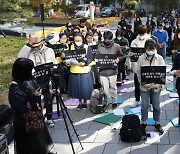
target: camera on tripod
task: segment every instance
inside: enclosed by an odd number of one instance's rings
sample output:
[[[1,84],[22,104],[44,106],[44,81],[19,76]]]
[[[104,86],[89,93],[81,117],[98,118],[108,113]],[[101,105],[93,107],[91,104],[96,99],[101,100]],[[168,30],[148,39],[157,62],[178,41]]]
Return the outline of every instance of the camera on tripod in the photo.
[[[40,65],[39,65],[34,68],[35,69],[35,73],[34,71],[33,76],[34,78],[41,88],[43,88],[48,84],[50,80],[55,80],[59,79],[60,75],[67,72],[68,70],[68,68],[65,63],[61,62],[63,63],[58,64],[54,64],[51,62],[52,63],[47,63]]]

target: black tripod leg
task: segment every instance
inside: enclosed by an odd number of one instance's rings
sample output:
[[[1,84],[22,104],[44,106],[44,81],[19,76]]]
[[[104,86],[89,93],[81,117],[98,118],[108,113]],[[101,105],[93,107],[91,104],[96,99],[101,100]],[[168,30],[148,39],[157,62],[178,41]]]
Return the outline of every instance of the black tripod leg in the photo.
[[[62,113],[63,118],[66,128],[68,135],[70,143],[72,148],[73,154],[75,154],[74,146],[73,145],[72,140],[68,126],[65,115],[64,110],[66,111],[66,108],[65,109],[63,105],[61,104],[64,104],[60,102],[62,102],[62,98],[60,96],[59,94],[60,101],[59,105],[60,103],[60,106]],[[58,100],[57,101],[58,103]],[[68,112],[66,112],[66,113],[67,113]]]
[[[63,101],[61,96],[59,97],[60,99],[60,105],[63,106],[63,107],[70,122],[72,127],[73,127],[73,129],[79,142],[81,146],[82,150],[84,149],[81,142],[79,138],[79,135],[78,135],[76,130],[73,124],[73,121],[71,120],[71,116],[70,118],[68,111],[67,113],[67,109]]]
[[[56,96],[57,106],[57,113],[58,117],[60,117],[60,113],[59,103],[59,99],[58,92],[56,92]],[[61,109],[62,111],[61,112],[65,112]]]

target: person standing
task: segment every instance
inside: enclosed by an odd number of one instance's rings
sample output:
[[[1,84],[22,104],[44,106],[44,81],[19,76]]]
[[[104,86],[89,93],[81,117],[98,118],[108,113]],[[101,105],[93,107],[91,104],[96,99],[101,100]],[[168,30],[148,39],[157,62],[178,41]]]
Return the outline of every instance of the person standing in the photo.
[[[28,112],[29,108],[28,107],[28,102],[32,109],[36,109],[39,108],[38,105],[41,100],[40,97],[42,93],[41,89],[38,86],[32,79],[32,70],[34,67],[33,61],[29,59],[25,58],[19,58],[13,63],[12,74],[13,80],[10,86],[9,91],[8,97],[12,110],[13,116],[14,132],[15,150],[16,154],[53,154],[52,152],[48,152],[48,146],[52,144],[53,143],[49,133],[45,124],[43,129],[41,129],[36,132],[26,132],[25,121],[24,115]]]
[[[117,85],[116,87],[117,75],[118,71],[117,67],[112,68],[114,69],[100,69],[100,80],[104,90],[106,96],[106,100],[105,100],[107,103],[107,99],[110,97],[112,97],[112,107],[113,109],[117,107]],[[113,54],[117,55],[117,59],[116,57],[115,61],[116,66],[120,61],[123,55],[122,54],[121,48],[118,44],[114,43],[113,38],[113,33],[110,31],[105,31],[103,35],[104,39],[104,41],[100,44],[99,44],[97,49],[96,54]]]
[[[32,60],[34,64],[34,66],[43,65],[41,64],[49,63],[51,62],[55,64],[56,62],[54,50],[48,47],[43,44],[43,40],[39,37],[34,35],[30,35],[29,40],[29,42],[25,45],[23,47],[18,54],[18,58],[27,58]],[[50,102],[50,95],[49,86],[47,83],[47,85],[43,90],[44,99],[46,108],[47,123],[48,123],[50,127],[54,127],[54,122],[52,119],[52,102]]]
[[[145,45],[146,53],[139,57],[137,64],[137,74],[140,85],[141,95],[142,102],[141,113],[142,119],[141,117],[142,123],[142,125],[144,129],[146,128],[147,124],[146,125],[146,121],[148,118],[148,110],[150,99],[153,107],[153,118],[155,122],[155,128],[160,134],[161,136],[164,132],[160,124],[160,93],[162,89],[163,85],[161,84],[150,83],[148,84],[142,85],[141,82],[141,75],[140,71],[142,66],[165,66],[165,63],[163,57],[157,54],[156,46],[156,42],[152,39],[148,39],[147,41],[146,39]]]
[[[82,62],[78,62],[71,64],[70,65],[70,74],[69,79],[68,94],[68,98],[74,98],[79,99],[79,104],[77,108],[78,111],[82,109],[87,109],[87,100],[89,100],[91,96],[91,94],[93,90],[93,80],[90,71],[91,71],[91,67],[90,65],[93,59],[93,57],[91,49],[89,46],[83,43],[83,38],[82,34],[78,33],[75,33],[74,38],[74,43],[70,48],[70,50],[85,49],[86,51],[86,57],[87,59]]]
[[[138,30],[138,34],[135,40],[132,41],[131,46],[131,47],[140,48],[144,48],[144,47],[146,40],[150,38],[150,36],[151,35],[147,34],[147,27],[145,25],[141,25]],[[137,62],[131,62],[131,69],[132,69],[134,73],[134,77],[135,93],[135,100],[131,105],[131,107],[137,107],[135,106],[139,105],[140,101],[140,87],[139,82],[137,76]],[[132,52],[129,52],[129,58],[128,58],[130,62],[130,57],[134,55],[133,54]]]
[[[142,22],[140,18],[141,17],[137,17],[135,21],[134,22],[134,32],[137,36],[138,32],[138,28],[140,27],[141,24],[142,26]]]
[[[122,81],[122,83],[125,83],[126,79],[126,65],[125,67],[126,63],[125,65],[126,59],[126,55],[127,57],[126,53],[128,46],[129,48],[129,43],[127,39],[125,38],[124,37],[123,32],[121,30],[117,30],[116,33],[116,39],[115,37],[114,42],[120,45],[122,49],[123,56],[124,56],[123,60],[119,62],[118,67],[118,72],[117,79]]]
[[[157,37],[158,39],[158,45],[159,49],[158,54],[160,54],[165,60],[166,54],[166,50],[168,39],[168,35],[167,31],[163,30],[163,25],[161,22],[158,26],[158,29],[153,32],[153,35]]]
[[[124,39],[125,37],[128,41],[130,45],[131,43],[135,38],[136,40],[136,34],[132,32],[132,25],[127,25],[126,30],[126,32],[124,34]]]

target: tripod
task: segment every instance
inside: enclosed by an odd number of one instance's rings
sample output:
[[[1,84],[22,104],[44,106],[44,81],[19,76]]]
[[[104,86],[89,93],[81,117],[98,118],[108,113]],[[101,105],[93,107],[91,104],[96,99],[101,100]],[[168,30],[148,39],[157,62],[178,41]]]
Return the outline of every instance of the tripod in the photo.
[[[67,110],[67,108],[64,103],[62,97],[62,96],[59,89],[59,77],[55,76],[53,76],[52,79],[53,79],[56,91],[55,90],[55,95],[57,103],[57,113],[59,118],[60,114],[60,109],[61,107],[62,116],[64,121],[68,136],[71,146],[73,153],[74,154],[75,154],[74,146],[73,145],[71,136],[67,122],[66,117],[67,114],[68,121],[69,120],[72,127],[81,146],[83,151],[83,149],[84,149],[77,133],[70,116]],[[66,112],[66,115],[65,114]]]

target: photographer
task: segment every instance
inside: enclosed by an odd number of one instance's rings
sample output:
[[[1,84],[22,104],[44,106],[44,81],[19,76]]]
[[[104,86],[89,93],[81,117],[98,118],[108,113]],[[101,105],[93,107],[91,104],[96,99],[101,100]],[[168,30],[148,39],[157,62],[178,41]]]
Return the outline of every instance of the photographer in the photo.
[[[32,70],[34,66],[33,62],[30,60],[26,58],[20,58],[15,61],[15,62],[13,66],[12,73],[13,80],[10,87],[8,96],[9,100],[12,110],[13,115],[14,131],[15,150],[17,154],[53,154],[52,152],[48,152],[48,146],[53,143],[49,133],[46,126],[44,124],[44,127],[35,132],[27,132],[27,129],[25,123],[25,114],[29,111],[28,104],[29,103],[31,107],[31,109],[36,109],[38,108],[38,104],[41,100],[40,97],[42,93],[41,89],[39,88],[35,82],[31,80],[32,78]]]
[[[55,54],[53,50],[54,49],[49,48],[43,44],[43,40],[39,37],[34,35],[30,35],[29,40],[29,42],[22,48],[18,54],[18,58],[26,58],[30,59],[34,62],[34,66],[37,66],[42,64],[49,63],[51,62],[56,63]],[[50,96],[49,85],[47,85],[43,90],[44,99],[46,108],[47,123],[52,127],[54,126],[54,122],[52,120],[52,102],[50,102]]]

